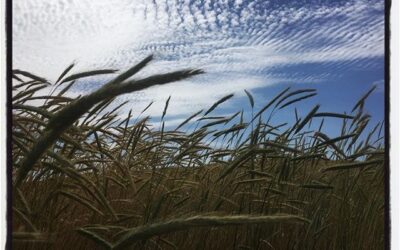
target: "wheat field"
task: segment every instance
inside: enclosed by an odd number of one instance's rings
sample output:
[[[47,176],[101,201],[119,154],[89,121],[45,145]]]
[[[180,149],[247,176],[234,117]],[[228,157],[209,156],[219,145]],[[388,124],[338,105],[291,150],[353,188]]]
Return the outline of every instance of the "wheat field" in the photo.
[[[204,72],[200,70],[184,70],[136,79],[135,75],[154,59],[150,56],[123,73],[107,69],[71,74],[72,65],[67,68],[54,83],[24,70],[13,70],[12,127],[12,210],[13,222],[12,243],[14,249],[350,249],[384,249],[384,139],[383,121],[369,128],[371,118],[365,110],[364,105],[374,88],[353,103],[352,113],[320,112],[320,103],[301,118],[296,111],[294,124],[275,124],[270,114],[278,115],[285,110],[318,94],[316,90],[287,88],[257,109],[252,94],[245,89],[249,107],[254,110],[251,119],[247,119],[240,106],[237,113],[221,116],[214,115],[221,104],[231,101],[232,94],[210,104],[207,109],[196,111],[179,125],[171,129],[166,129],[165,122],[168,112],[169,98],[165,104],[159,127],[149,125],[148,106],[136,117],[133,111],[121,114],[121,104],[111,110],[111,103],[121,95],[193,77]],[[69,91],[80,79],[109,74],[116,75],[113,79],[88,95],[75,98],[68,97]],[[333,138],[324,132],[324,123],[336,118],[342,122],[341,135]],[[42,95],[44,89],[51,89],[50,94]]]

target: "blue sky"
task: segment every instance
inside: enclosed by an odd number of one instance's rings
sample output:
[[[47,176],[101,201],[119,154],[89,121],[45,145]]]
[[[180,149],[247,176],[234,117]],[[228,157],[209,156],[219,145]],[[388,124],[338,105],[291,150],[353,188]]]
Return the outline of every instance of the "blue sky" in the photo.
[[[318,102],[322,111],[350,112],[357,99],[375,84],[379,86],[366,103],[366,110],[373,116],[372,125],[384,118],[384,0],[326,1],[288,1],[204,0],[198,1],[178,0],[174,1],[142,0],[98,1],[84,0],[14,0],[13,5],[13,68],[24,69],[53,80],[72,62],[76,62],[75,73],[91,69],[112,68],[124,70],[149,54],[155,54],[156,60],[141,75],[165,72],[188,67],[204,69],[208,74],[185,81],[120,97],[116,104],[131,99],[125,110],[132,108],[138,113],[151,101],[156,101],[147,113],[156,117],[161,115],[165,100],[172,95],[168,116],[169,125],[174,126],[199,109],[206,108],[223,96],[234,92],[235,97],[219,109],[215,114],[227,114],[243,108],[249,112],[248,104],[244,89],[250,91],[255,97],[257,110],[267,103],[271,97],[286,87],[299,88],[317,88],[318,95],[297,107],[304,115]],[[91,92],[107,79],[100,78],[78,83],[72,95]],[[293,117],[293,108],[287,108],[276,118],[278,122]],[[338,124],[333,121],[327,124],[329,133],[336,133]]]

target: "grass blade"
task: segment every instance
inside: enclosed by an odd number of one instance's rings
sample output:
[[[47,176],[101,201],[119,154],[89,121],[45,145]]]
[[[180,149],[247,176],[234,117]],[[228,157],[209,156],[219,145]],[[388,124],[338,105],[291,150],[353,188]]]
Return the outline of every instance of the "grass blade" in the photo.
[[[234,96],[233,94],[228,94],[230,95],[225,96],[216,102],[208,109],[204,115],[205,116],[210,113],[221,104],[228,100]]]

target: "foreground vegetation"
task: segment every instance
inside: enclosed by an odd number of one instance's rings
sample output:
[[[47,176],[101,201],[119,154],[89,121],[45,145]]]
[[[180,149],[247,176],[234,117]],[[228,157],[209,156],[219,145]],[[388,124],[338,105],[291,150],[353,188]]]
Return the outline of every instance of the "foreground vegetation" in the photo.
[[[371,117],[364,112],[364,104],[373,89],[356,102],[351,114],[319,112],[319,104],[303,117],[297,115],[295,124],[274,124],[270,115],[315,95],[315,89],[294,90],[286,88],[260,110],[256,110],[252,94],[245,91],[254,114],[248,121],[242,111],[226,116],[213,116],[219,105],[230,100],[233,95],[229,95],[211,105],[209,109],[196,112],[175,129],[165,129],[164,118],[168,111],[169,98],[164,108],[159,129],[150,126],[145,108],[137,118],[130,112],[121,120],[119,111],[123,104],[114,109],[110,108],[114,99],[119,95],[187,78],[202,73],[198,70],[184,70],[137,80],[130,79],[153,59],[149,57],[85,97],[71,98],[67,94],[79,78],[115,73],[112,69],[70,74],[73,64],[63,72],[57,82],[52,84],[42,78],[25,71],[17,70],[13,71],[13,191],[13,244],[15,249],[384,249],[384,150],[382,146],[382,123],[365,132]],[[332,138],[323,133],[324,119],[340,119],[343,123],[341,136]],[[37,94],[50,87],[51,94],[46,95]]]

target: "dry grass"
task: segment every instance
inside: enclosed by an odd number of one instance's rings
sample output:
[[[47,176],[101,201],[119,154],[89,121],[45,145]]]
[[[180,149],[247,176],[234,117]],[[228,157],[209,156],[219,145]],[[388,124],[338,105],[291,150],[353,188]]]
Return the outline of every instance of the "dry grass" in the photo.
[[[117,117],[120,106],[112,110],[108,108],[118,95],[191,77],[202,72],[195,70],[186,70],[135,80],[128,79],[148,64],[153,58],[149,57],[90,94],[75,99],[65,96],[79,78],[116,72],[108,69],[69,74],[74,65],[69,66],[54,84],[29,72],[14,70],[13,127],[13,228],[14,249],[269,249],[384,249],[384,206],[382,124],[378,124],[372,131],[365,131],[371,118],[363,111],[364,103],[372,90],[357,101],[352,114],[330,113],[318,113],[319,104],[301,119],[296,112],[296,122],[291,126],[273,124],[270,114],[316,95],[315,89],[293,90],[286,88],[246,122],[242,112],[229,116],[211,117],[218,106],[234,96],[228,95],[213,104],[205,111],[195,112],[174,130],[166,130],[163,121],[168,111],[169,97],[162,114],[162,125],[160,129],[152,128],[144,115],[148,107],[142,111],[141,117],[133,117],[130,111],[123,120]],[[332,139],[322,132],[323,122],[317,131],[305,131],[310,122],[325,119],[339,119],[343,121],[342,134]],[[50,87],[51,95],[38,97],[37,92]],[[250,92],[245,91],[253,111],[256,102]],[[41,105],[32,105],[33,100],[42,100]]]

